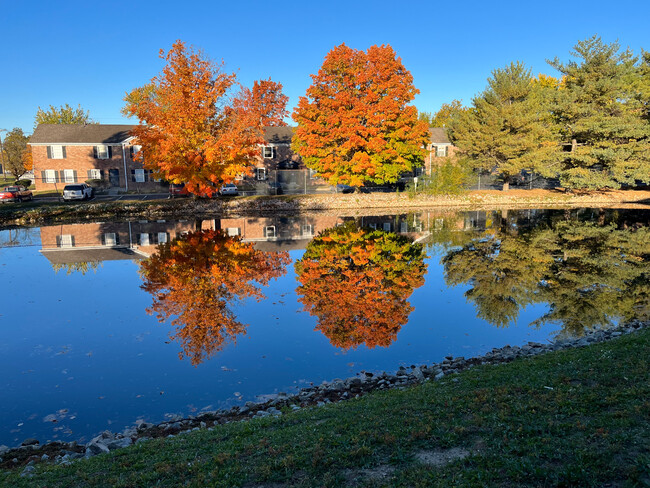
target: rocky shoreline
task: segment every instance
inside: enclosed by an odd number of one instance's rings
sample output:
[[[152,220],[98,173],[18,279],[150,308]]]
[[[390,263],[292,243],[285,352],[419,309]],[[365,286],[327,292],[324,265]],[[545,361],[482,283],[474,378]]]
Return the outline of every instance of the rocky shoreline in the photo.
[[[454,210],[538,208],[570,208],[591,207],[634,208],[647,209],[650,201],[650,190],[625,191],[616,190],[578,194],[569,194],[547,190],[512,190],[505,192],[490,190],[482,190],[453,195],[412,195],[405,193],[335,194],[295,195],[217,199],[152,200],[148,201],[123,200],[111,202],[53,204],[33,207],[12,207],[8,209],[0,209],[0,226],[15,226],[53,224],[92,219],[179,218],[205,218],[219,216],[240,216],[264,214],[280,214],[310,212],[366,212],[372,214],[385,209],[405,211],[428,208]]]
[[[104,431],[87,443],[55,441],[42,445],[35,439],[26,439],[19,447],[0,446],[0,469],[14,469],[25,466],[20,476],[31,476],[37,463],[69,464],[76,459],[92,457],[153,439],[172,437],[201,429],[211,430],[218,425],[265,417],[280,416],[284,413],[334,403],[361,396],[374,391],[406,387],[429,381],[438,381],[448,376],[478,365],[489,364],[495,365],[507,363],[517,358],[536,356],[543,353],[584,346],[609,340],[647,327],[650,322],[632,321],[618,327],[606,330],[596,330],[580,338],[560,340],[547,344],[530,342],[522,346],[506,346],[494,349],[484,355],[470,358],[448,356],[441,362],[428,365],[401,367],[394,373],[383,372],[378,374],[363,371],[353,377],[323,382],[321,385],[304,388],[293,394],[280,393],[260,396],[261,400],[223,410],[212,411],[184,418],[179,416],[158,424],[142,422],[119,433]]]

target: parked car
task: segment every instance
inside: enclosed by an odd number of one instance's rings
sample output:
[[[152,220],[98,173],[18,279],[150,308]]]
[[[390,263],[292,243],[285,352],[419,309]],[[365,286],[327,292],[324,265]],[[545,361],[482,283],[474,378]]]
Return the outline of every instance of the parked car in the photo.
[[[80,183],[78,184],[70,184],[65,186],[63,190],[63,198],[65,201],[76,200],[86,200],[92,198],[94,194],[94,189],[85,183]]]
[[[170,182],[169,189],[169,197],[167,198],[186,197],[190,195],[190,194],[186,187],[184,183],[175,184]]]
[[[352,193],[354,192],[354,188],[348,185],[342,184],[337,184],[336,187],[336,192],[339,193]]]
[[[219,189],[219,194],[223,196],[234,196],[238,195],[238,189],[236,185],[231,183],[227,183],[229,184],[225,184]]]
[[[33,193],[29,190],[22,186],[9,186],[4,188],[2,192],[0,192],[0,202],[4,203],[7,202],[21,202],[24,200],[33,200]]]

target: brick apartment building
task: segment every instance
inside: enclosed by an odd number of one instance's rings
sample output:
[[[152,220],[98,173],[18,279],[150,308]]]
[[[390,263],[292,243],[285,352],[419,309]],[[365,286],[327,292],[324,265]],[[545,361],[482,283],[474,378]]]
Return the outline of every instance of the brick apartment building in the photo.
[[[427,175],[431,175],[432,168],[441,165],[455,154],[457,148],[451,144],[445,128],[429,128],[430,137],[430,141],[427,148],[428,154],[426,158],[423,172]]]
[[[32,151],[36,190],[61,189],[65,184],[84,182],[91,180],[101,180],[105,186],[124,189],[155,188],[160,184],[151,180],[151,171],[143,168],[142,163],[135,161],[134,156],[140,151],[140,146],[135,145],[131,132],[133,125],[77,124],[39,124],[35,130],[29,141]]]

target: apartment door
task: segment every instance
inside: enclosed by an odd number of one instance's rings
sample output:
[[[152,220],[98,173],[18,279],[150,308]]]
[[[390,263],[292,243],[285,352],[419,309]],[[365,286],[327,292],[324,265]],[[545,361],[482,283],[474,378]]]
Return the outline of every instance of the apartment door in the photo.
[[[119,170],[117,169],[109,169],[109,181],[111,186],[118,187],[120,186]]]

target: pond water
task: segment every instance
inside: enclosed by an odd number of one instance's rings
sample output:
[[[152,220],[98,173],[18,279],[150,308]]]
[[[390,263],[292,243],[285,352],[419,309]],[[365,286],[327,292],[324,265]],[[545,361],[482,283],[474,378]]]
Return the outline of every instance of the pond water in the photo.
[[[314,383],[351,376],[360,371],[394,371],[400,366],[441,361],[447,355],[471,357],[499,346],[578,335],[590,328],[612,326],[620,321],[648,317],[650,310],[650,211],[581,209],[459,212],[426,212],[368,217],[335,217],[318,215],[179,221],[81,223],[0,231],[0,444],[14,445],[31,436],[43,441],[86,439],[105,429],[117,431],[141,421],[160,422],[174,414],[187,415],[243,403],[263,394],[293,390]]]

